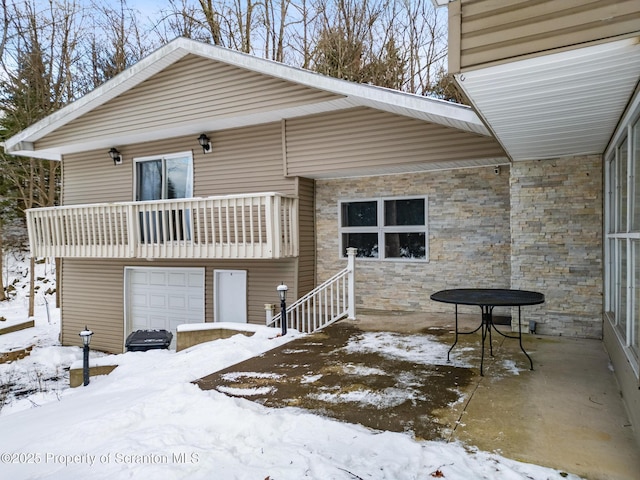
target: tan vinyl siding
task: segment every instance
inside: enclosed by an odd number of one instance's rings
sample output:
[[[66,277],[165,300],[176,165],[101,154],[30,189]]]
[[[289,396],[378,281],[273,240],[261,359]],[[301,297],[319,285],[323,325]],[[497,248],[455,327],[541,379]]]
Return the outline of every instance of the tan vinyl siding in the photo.
[[[247,288],[248,322],[261,325],[265,324],[265,315],[264,304],[278,304],[277,286],[284,281],[290,288],[289,294],[293,298],[297,298],[297,291],[294,286],[295,277],[296,259],[277,261],[228,261],[211,263],[206,265],[206,321],[213,321],[213,270],[218,269],[235,269],[247,271]]]
[[[95,151],[64,156],[64,182],[63,205],[73,205],[91,203],[129,201],[134,200],[133,186],[134,158],[188,151],[192,151],[194,156],[194,197],[243,193],[268,192],[272,191],[289,194],[295,193],[295,180],[284,178],[283,173],[281,123],[277,123],[222,131],[211,134],[213,149],[211,153],[203,154],[194,136],[172,138],[157,142],[118,147],[123,157],[122,165],[114,166],[106,151]]]
[[[298,190],[299,204],[299,227],[300,237],[299,242],[300,254],[298,260],[298,287],[300,296],[305,294],[312,290],[316,286],[315,271],[315,203],[314,199],[315,193],[315,181],[303,178],[298,178],[299,182]],[[327,279],[319,279],[319,283]]]
[[[295,179],[288,179],[283,176],[282,127],[280,122],[270,124],[222,131],[211,134],[213,153],[201,156],[195,166],[195,196],[202,196],[275,191],[286,194],[294,194],[296,188]]]
[[[309,176],[320,175],[330,172],[358,173],[366,175],[368,168],[389,168],[455,160],[504,157],[504,152],[494,139],[367,108],[358,108],[347,111],[289,120],[286,124],[286,138],[287,174],[294,176]]]
[[[150,132],[161,129],[167,130],[177,125],[191,125],[231,116],[250,115],[267,112],[280,108],[294,107],[339,98],[335,95],[295,84],[196,56],[189,55],[136,87],[43,138],[38,144],[39,149],[63,145],[79,138],[112,137]]]
[[[213,297],[213,269],[235,269],[247,271],[247,286],[248,322],[256,324],[264,324],[265,320],[264,303],[278,304],[276,287],[283,281],[289,285],[295,285],[296,260],[270,261],[232,261],[210,262],[184,261],[157,261],[153,262],[116,260],[105,261],[97,260],[90,261],[64,259],[63,264],[62,287],[62,342],[66,345],[81,345],[78,333],[87,325],[94,333],[92,340],[92,348],[103,351],[114,352],[122,352],[124,344],[124,266],[157,267],[205,267],[205,321],[210,322],[214,320]],[[298,294],[295,288],[291,288],[290,293],[296,299]]]
[[[633,0],[460,0],[449,5],[450,29],[449,69],[451,73],[468,70],[475,67],[528,55],[536,55],[549,50],[564,48],[573,48],[581,44],[636,35],[640,32],[640,2]]]
[[[62,205],[75,205],[89,203],[114,202],[131,201],[133,197],[132,188],[132,178],[133,172],[130,159],[126,159],[122,165],[115,166],[107,153],[108,150],[85,152],[81,154],[68,155],[63,158],[63,174]]]
[[[61,332],[63,345],[81,345],[81,340],[78,334],[86,324],[94,333],[92,339],[91,348],[96,350],[114,352],[122,351],[124,340],[124,304],[123,285],[124,265],[116,261],[105,262],[91,261],[71,261],[63,259],[63,264],[61,296]]]

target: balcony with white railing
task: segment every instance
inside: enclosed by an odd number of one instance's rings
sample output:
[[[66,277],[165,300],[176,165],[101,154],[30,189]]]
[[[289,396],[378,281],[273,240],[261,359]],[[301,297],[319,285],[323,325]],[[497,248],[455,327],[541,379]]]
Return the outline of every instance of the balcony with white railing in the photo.
[[[298,256],[298,203],[295,197],[274,193],[258,193],[185,199],[77,205],[33,209],[27,210],[27,221],[32,254],[37,257],[116,258],[144,258],[273,259]]]

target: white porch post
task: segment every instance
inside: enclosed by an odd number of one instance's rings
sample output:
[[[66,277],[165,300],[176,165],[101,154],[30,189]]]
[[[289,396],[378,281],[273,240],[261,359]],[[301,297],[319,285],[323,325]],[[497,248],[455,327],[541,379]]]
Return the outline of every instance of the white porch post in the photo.
[[[357,248],[351,247],[347,248],[348,264],[347,268],[349,272],[348,277],[348,308],[347,313],[349,319],[355,319],[356,312],[355,309],[355,261],[357,250]]]
[[[136,210],[134,204],[129,204],[126,209],[127,221],[127,231],[128,243],[126,247],[127,250],[126,255],[130,258],[136,257],[136,247],[138,243],[137,238],[136,230],[140,231],[140,229],[136,229],[137,221],[139,217],[136,216]]]
[[[266,325],[269,326],[272,322],[274,315],[275,304],[264,304],[266,319]]]

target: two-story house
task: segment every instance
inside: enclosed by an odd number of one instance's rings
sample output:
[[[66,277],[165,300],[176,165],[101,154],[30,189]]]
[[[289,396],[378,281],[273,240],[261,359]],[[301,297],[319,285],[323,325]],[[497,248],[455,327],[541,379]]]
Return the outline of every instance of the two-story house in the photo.
[[[603,337],[637,436],[640,441],[640,327],[640,2],[629,0],[500,1],[484,0],[436,0],[437,4],[448,5],[449,23],[449,70],[489,129],[505,150],[511,162],[511,283],[513,287],[536,285],[548,298],[542,332]]]
[[[359,248],[358,303],[371,308],[432,309],[429,292],[448,285],[491,281],[500,286],[509,286],[509,171],[503,150],[469,107],[376,87],[347,82],[179,37],[92,92],[6,141],[8,153],[62,161],[62,206],[28,211],[28,224],[32,254],[62,258],[61,289],[62,343],[78,345],[78,333],[86,324],[94,331],[93,348],[122,353],[128,333],[140,329],[176,329],[177,324],[207,322],[265,322],[265,305],[279,302],[276,287],[283,281],[289,286],[288,298],[295,300],[346,266],[346,247]],[[493,173],[498,164],[505,164],[500,175]],[[465,259],[476,258],[474,267],[465,264]],[[481,258],[491,259],[488,268],[481,264]]]
[[[175,328],[175,323],[230,321],[264,323],[264,305],[277,302],[276,285],[286,282],[290,299],[298,298],[345,266],[346,247],[358,247],[357,305],[369,308],[431,312],[447,308],[428,299],[431,292],[452,287],[521,288],[545,293],[546,303],[527,310],[525,321],[536,320],[539,334],[603,338],[610,354],[634,425],[640,424],[639,356],[640,352],[640,109],[640,4],[634,1],[433,0],[449,6],[449,68],[471,102],[472,108],[381,88],[350,83],[189,40],[177,39],[84,97],[9,139],[4,146],[8,153],[60,160],[63,168],[62,206],[29,212],[30,242],[35,255],[62,257],[61,303],[63,344],[78,344],[78,333],[87,323],[95,333],[92,346],[112,352],[122,351],[127,333],[139,328]]]

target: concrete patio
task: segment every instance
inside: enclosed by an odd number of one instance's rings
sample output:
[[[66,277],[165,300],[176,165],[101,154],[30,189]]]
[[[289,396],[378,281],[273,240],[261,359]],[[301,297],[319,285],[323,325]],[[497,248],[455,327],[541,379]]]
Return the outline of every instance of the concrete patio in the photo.
[[[593,480],[635,480],[640,478],[640,450],[633,437],[633,427],[629,421],[602,341],[524,334],[523,345],[534,361],[533,372],[517,341],[493,335],[494,357],[485,356],[484,376],[479,376],[480,354],[480,334],[462,336],[452,353],[452,363],[446,363],[446,351],[453,341],[453,315],[359,311],[357,320],[339,322],[322,331],[290,342],[282,347],[203,378],[198,383],[202,389],[215,389],[231,395],[242,396],[271,407],[293,406],[348,422],[361,424],[374,429],[404,432],[419,439],[460,442],[513,459],[546,466]],[[427,364],[414,361],[418,351],[404,358],[389,352],[347,348],[365,337],[365,332],[396,344],[388,349],[419,350],[421,344],[437,353],[442,361]],[[461,315],[461,321],[468,330],[477,327],[479,315]]]

